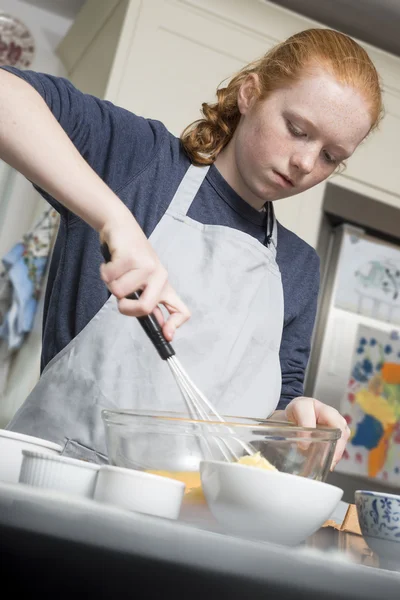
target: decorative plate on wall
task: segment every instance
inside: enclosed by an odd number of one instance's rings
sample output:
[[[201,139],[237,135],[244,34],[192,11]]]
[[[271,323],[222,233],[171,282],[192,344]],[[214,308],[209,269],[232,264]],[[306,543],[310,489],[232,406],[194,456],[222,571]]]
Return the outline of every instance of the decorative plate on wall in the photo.
[[[20,21],[14,17],[0,12],[0,65],[14,66],[18,68],[28,68],[32,63],[35,51],[35,45],[33,37],[28,28]]]

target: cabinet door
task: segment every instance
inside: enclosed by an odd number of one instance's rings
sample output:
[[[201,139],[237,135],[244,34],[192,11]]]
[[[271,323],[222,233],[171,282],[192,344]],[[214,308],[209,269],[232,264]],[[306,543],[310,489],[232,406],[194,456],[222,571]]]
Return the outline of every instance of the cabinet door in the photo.
[[[247,63],[263,54],[277,41],[268,27],[268,6],[258,2],[244,2],[223,0],[198,2],[165,0],[151,0],[142,3],[139,13],[133,5],[131,23],[128,15],[124,30],[124,38],[121,42],[124,52],[117,52],[114,69],[107,92],[107,98],[141,115],[162,120],[172,133],[179,135],[185,126],[199,117],[202,103],[214,101],[217,86],[236,72]],[[126,38],[130,39],[130,46],[126,47]]]

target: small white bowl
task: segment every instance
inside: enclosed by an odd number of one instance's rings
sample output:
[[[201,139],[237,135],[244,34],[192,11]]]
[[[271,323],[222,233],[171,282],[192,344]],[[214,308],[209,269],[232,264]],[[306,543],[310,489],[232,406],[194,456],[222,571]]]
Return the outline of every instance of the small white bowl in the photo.
[[[31,450],[53,455],[59,455],[62,451],[62,446],[46,440],[7,430],[0,430],[0,481],[11,483],[18,483],[23,456],[22,455],[22,450]]]
[[[343,490],[329,484],[286,473],[263,470],[259,468],[240,464],[217,461],[201,461],[200,466],[202,486],[210,510],[217,521],[228,533],[280,544],[294,546],[302,542],[319,529],[332,513],[342,498]]]
[[[100,502],[111,504],[126,509],[170,519],[177,519],[180,511],[186,485],[182,482],[158,475],[120,467],[104,465],[100,467],[95,488],[94,499]]]
[[[28,451],[24,450],[19,480],[22,483],[37,487],[55,490],[81,497],[88,498],[93,498],[97,474],[101,466],[81,460],[62,456],[58,456]]]

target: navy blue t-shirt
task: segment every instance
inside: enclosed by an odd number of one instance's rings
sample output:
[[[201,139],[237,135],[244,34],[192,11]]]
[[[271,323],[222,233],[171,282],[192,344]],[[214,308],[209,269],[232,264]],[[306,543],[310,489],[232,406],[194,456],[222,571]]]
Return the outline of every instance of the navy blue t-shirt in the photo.
[[[80,92],[66,79],[7,67],[7,70],[24,79],[36,89],[86,161],[131,210],[148,238],[166,210],[190,163],[178,138],[171,134],[161,122],[140,117],[111,103]],[[98,274],[102,260],[98,233],[39,188],[40,192],[61,215],[60,226],[51,262],[44,307],[43,324],[42,368],[80,332],[108,299],[110,293]],[[315,250],[293,233],[278,223],[277,262],[281,271],[284,296],[284,326],[280,352],[282,375],[282,390],[279,408],[283,408],[293,398],[303,394],[303,382],[310,351],[310,341],[314,324],[319,286],[319,260]],[[224,179],[215,166],[211,166],[206,178],[189,210],[189,217],[202,223],[228,226],[245,232],[264,243],[266,234],[267,218],[265,212],[259,212],[243,200]]]

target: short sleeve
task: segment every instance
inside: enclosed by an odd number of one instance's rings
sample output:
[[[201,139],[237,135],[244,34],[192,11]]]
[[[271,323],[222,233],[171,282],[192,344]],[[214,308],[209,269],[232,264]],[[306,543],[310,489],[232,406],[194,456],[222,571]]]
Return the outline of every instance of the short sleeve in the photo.
[[[99,176],[115,191],[123,187],[149,164],[157,152],[161,141],[166,132],[165,127],[157,121],[152,121],[136,115],[112,103],[81,92],[67,79],[33,71],[4,67],[8,71],[16,75],[31,85],[40,94],[55,117],[83,157]],[[57,202],[43,194],[60,211],[65,210]]]

